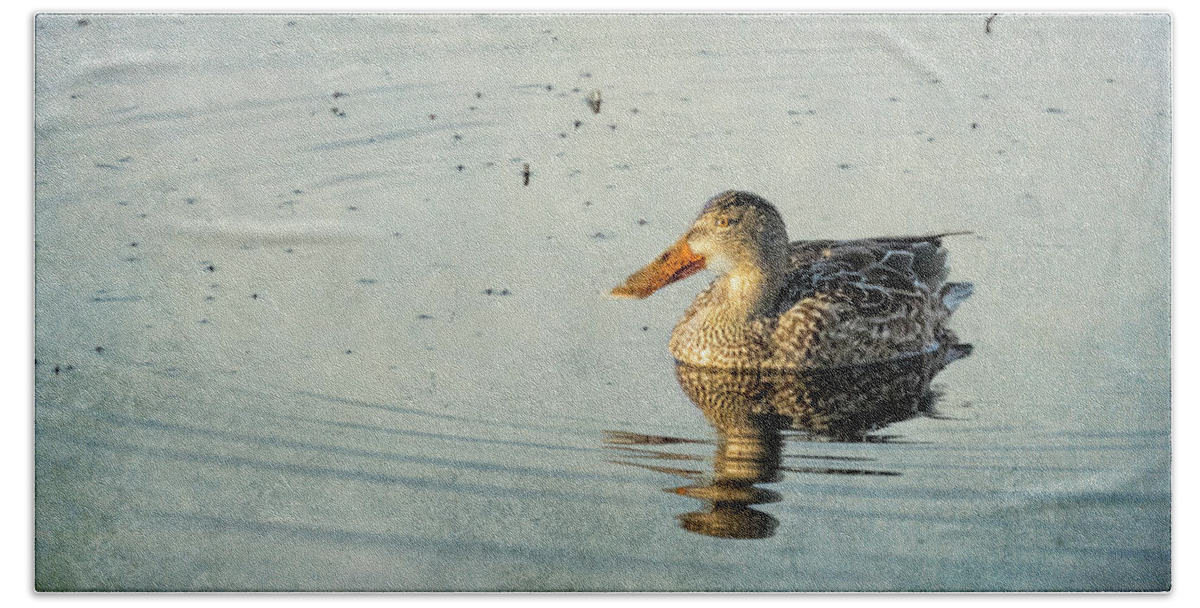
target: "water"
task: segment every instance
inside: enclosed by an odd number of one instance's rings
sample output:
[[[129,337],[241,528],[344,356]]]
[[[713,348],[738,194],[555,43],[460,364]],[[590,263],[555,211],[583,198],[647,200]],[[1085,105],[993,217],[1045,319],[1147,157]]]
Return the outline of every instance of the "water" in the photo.
[[[62,16],[36,20],[36,575],[39,589],[263,590],[1165,590],[1170,581],[1170,22],[1165,16],[998,16],[985,34],[983,16],[599,16]],[[708,277],[696,277],[637,303],[609,299],[606,292],[676,239],[709,196],[731,187],[753,191],[777,204],[794,239],[973,230],[948,241],[955,279],[977,285],[950,324],[974,354],[945,368],[905,406],[847,434],[771,418],[715,425],[665,350],[671,327]],[[590,108],[593,90],[602,91],[601,113]]]

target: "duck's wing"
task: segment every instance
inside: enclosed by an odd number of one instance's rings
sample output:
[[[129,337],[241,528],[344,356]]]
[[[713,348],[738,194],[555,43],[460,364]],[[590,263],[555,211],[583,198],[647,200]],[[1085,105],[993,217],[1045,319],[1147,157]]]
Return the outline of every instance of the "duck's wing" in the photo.
[[[869,309],[887,308],[893,298],[928,297],[932,294],[944,295],[955,301],[946,303],[950,309],[967,296],[961,294],[967,284],[947,284],[946,250],[941,246],[944,237],[970,233],[955,232],[913,237],[888,237],[853,240],[821,240],[797,241],[790,244],[789,253],[791,269],[787,289],[783,290],[779,304],[781,312],[807,297],[822,293],[856,296]]]
[[[973,292],[971,283],[946,283],[950,268],[946,265],[947,252],[942,246],[943,237],[971,233],[943,233],[934,235],[881,237],[876,239],[797,241],[790,245],[791,270],[775,310],[782,314],[806,299],[816,296],[830,296],[866,315],[884,313],[896,307],[924,301],[949,313]]]
[[[787,287],[781,291],[773,339],[779,346],[780,366],[795,360],[808,367],[835,367],[892,359],[906,354],[919,353],[940,343],[953,343],[955,338],[944,325],[955,306],[972,293],[970,283],[947,283],[946,251],[941,247],[942,234],[919,237],[903,237],[840,241],[804,241],[791,244],[792,267]]]

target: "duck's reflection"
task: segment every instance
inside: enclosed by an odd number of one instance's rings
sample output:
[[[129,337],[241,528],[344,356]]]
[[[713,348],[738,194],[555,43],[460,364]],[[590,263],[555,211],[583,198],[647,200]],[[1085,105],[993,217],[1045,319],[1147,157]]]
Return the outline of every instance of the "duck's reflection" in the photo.
[[[705,508],[678,516],[684,530],[717,537],[751,539],[773,536],[779,521],[752,506],[781,501],[780,493],[757,485],[780,481],[784,472],[857,475],[895,475],[899,473],[856,467],[867,459],[830,455],[796,455],[792,456],[821,466],[784,466],[785,433],[792,440],[877,441],[881,438],[873,434],[885,426],[929,411],[933,398],[929,382],[947,363],[970,354],[970,345],[957,345],[890,362],[811,373],[736,372],[677,365],[676,372],[681,388],[718,432],[711,472],[693,468],[662,466],[662,461],[691,462],[704,460],[702,456],[661,450],[652,446],[707,442],[624,432],[608,432],[605,444],[626,456],[616,462],[680,476],[692,482],[668,491],[705,502]]]

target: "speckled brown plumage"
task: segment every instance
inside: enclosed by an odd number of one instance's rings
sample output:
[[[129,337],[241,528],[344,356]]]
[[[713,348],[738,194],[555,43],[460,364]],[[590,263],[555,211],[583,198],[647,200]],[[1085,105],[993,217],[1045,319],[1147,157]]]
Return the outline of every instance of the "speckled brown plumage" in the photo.
[[[756,369],[795,370],[825,369],[887,360],[928,351],[956,340],[946,324],[954,308],[973,291],[970,283],[947,283],[943,234],[919,237],[788,242],[782,218],[772,204],[750,193],[729,191],[712,198],[681,242],[652,264],[669,264],[671,255],[690,255],[666,271],[676,272],[645,294],[707,265],[722,273],[696,299],[673,330],[668,349],[679,362],[694,366],[737,370]]]

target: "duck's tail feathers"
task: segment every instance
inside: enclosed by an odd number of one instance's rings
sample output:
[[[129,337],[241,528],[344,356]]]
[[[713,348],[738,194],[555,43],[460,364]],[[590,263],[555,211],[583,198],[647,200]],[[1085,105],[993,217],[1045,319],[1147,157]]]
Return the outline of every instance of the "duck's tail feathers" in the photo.
[[[947,364],[970,356],[973,351],[973,345],[960,343],[951,345],[947,348],[945,356],[945,364]]]
[[[953,282],[944,284],[940,292],[940,297],[945,308],[949,311],[953,311],[964,301],[974,293],[974,287],[972,283],[968,282]]]
[[[947,253],[937,242],[919,241],[909,247],[914,258],[912,268],[918,280],[923,282],[927,285],[936,285],[943,282],[949,273],[946,265]]]

